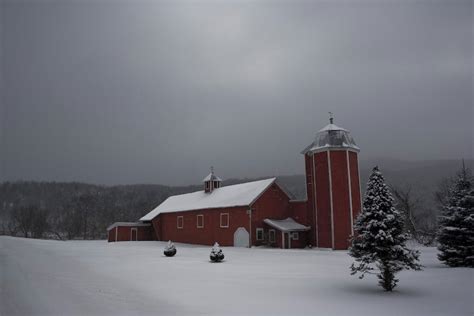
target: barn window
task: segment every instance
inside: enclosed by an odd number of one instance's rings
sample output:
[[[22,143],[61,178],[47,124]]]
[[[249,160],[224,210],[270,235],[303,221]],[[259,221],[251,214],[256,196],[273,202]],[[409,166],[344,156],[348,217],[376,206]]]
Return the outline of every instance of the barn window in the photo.
[[[197,228],[203,228],[204,226],[204,217],[201,213],[200,215],[197,215]]]
[[[274,229],[270,229],[269,232],[269,242],[274,243],[276,240],[276,231]]]
[[[177,219],[177,227],[178,229],[182,229],[184,226],[184,221],[183,216],[178,216]]]
[[[257,241],[261,241],[264,240],[264,232],[263,228],[257,228],[256,231],[256,239]]]
[[[229,226],[229,213],[221,213],[220,216],[220,227],[223,228],[228,228]]]
[[[299,240],[299,233],[297,232],[292,232],[291,235],[291,239],[294,240]]]

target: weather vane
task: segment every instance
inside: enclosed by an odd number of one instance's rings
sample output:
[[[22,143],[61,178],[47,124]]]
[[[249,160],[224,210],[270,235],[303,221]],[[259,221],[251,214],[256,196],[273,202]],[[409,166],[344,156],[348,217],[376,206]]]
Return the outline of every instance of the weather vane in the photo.
[[[333,119],[334,121],[333,114],[332,112],[328,112],[329,114],[330,125],[331,124],[333,124]]]

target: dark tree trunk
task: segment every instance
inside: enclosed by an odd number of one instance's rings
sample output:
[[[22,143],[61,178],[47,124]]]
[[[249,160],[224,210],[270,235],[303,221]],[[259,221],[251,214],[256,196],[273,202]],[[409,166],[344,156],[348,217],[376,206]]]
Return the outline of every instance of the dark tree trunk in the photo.
[[[384,263],[382,268],[383,270],[381,275],[381,279],[380,283],[385,290],[391,292],[394,288],[396,286],[396,282],[394,274],[388,266]]]

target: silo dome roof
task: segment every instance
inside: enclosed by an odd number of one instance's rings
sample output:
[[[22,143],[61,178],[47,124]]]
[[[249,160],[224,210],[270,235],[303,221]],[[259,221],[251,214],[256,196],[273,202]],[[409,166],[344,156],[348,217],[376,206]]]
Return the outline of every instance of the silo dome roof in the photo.
[[[302,152],[302,154],[306,154],[308,152],[314,152],[332,148],[344,148],[351,149],[356,151],[360,150],[351,136],[349,131],[336,125],[331,122],[323,128],[318,131],[312,144],[306,147]]]

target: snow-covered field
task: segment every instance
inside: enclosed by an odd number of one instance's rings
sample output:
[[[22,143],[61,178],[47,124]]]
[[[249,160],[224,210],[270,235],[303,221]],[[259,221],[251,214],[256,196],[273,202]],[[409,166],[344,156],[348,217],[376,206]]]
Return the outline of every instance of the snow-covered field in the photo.
[[[400,284],[393,293],[384,292],[378,285],[374,275],[362,281],[349,274],[350,257],[342,251],[223,248],[226,258],[225,262],[214,264],[209,262],[210,247],[176,244],[179,253],[173,258],[163,257],[162,250],[166,243],[158,242],[132,242],[110,243],[103,241],[55,241],[0,237],[0,315],[195,315],[417,315],[474,315],[473,270],[465,268],[449,268],[437,262],[435,248],[422,248],[422,263],[426,266],[423,272],[406,271],[399,274]]]

